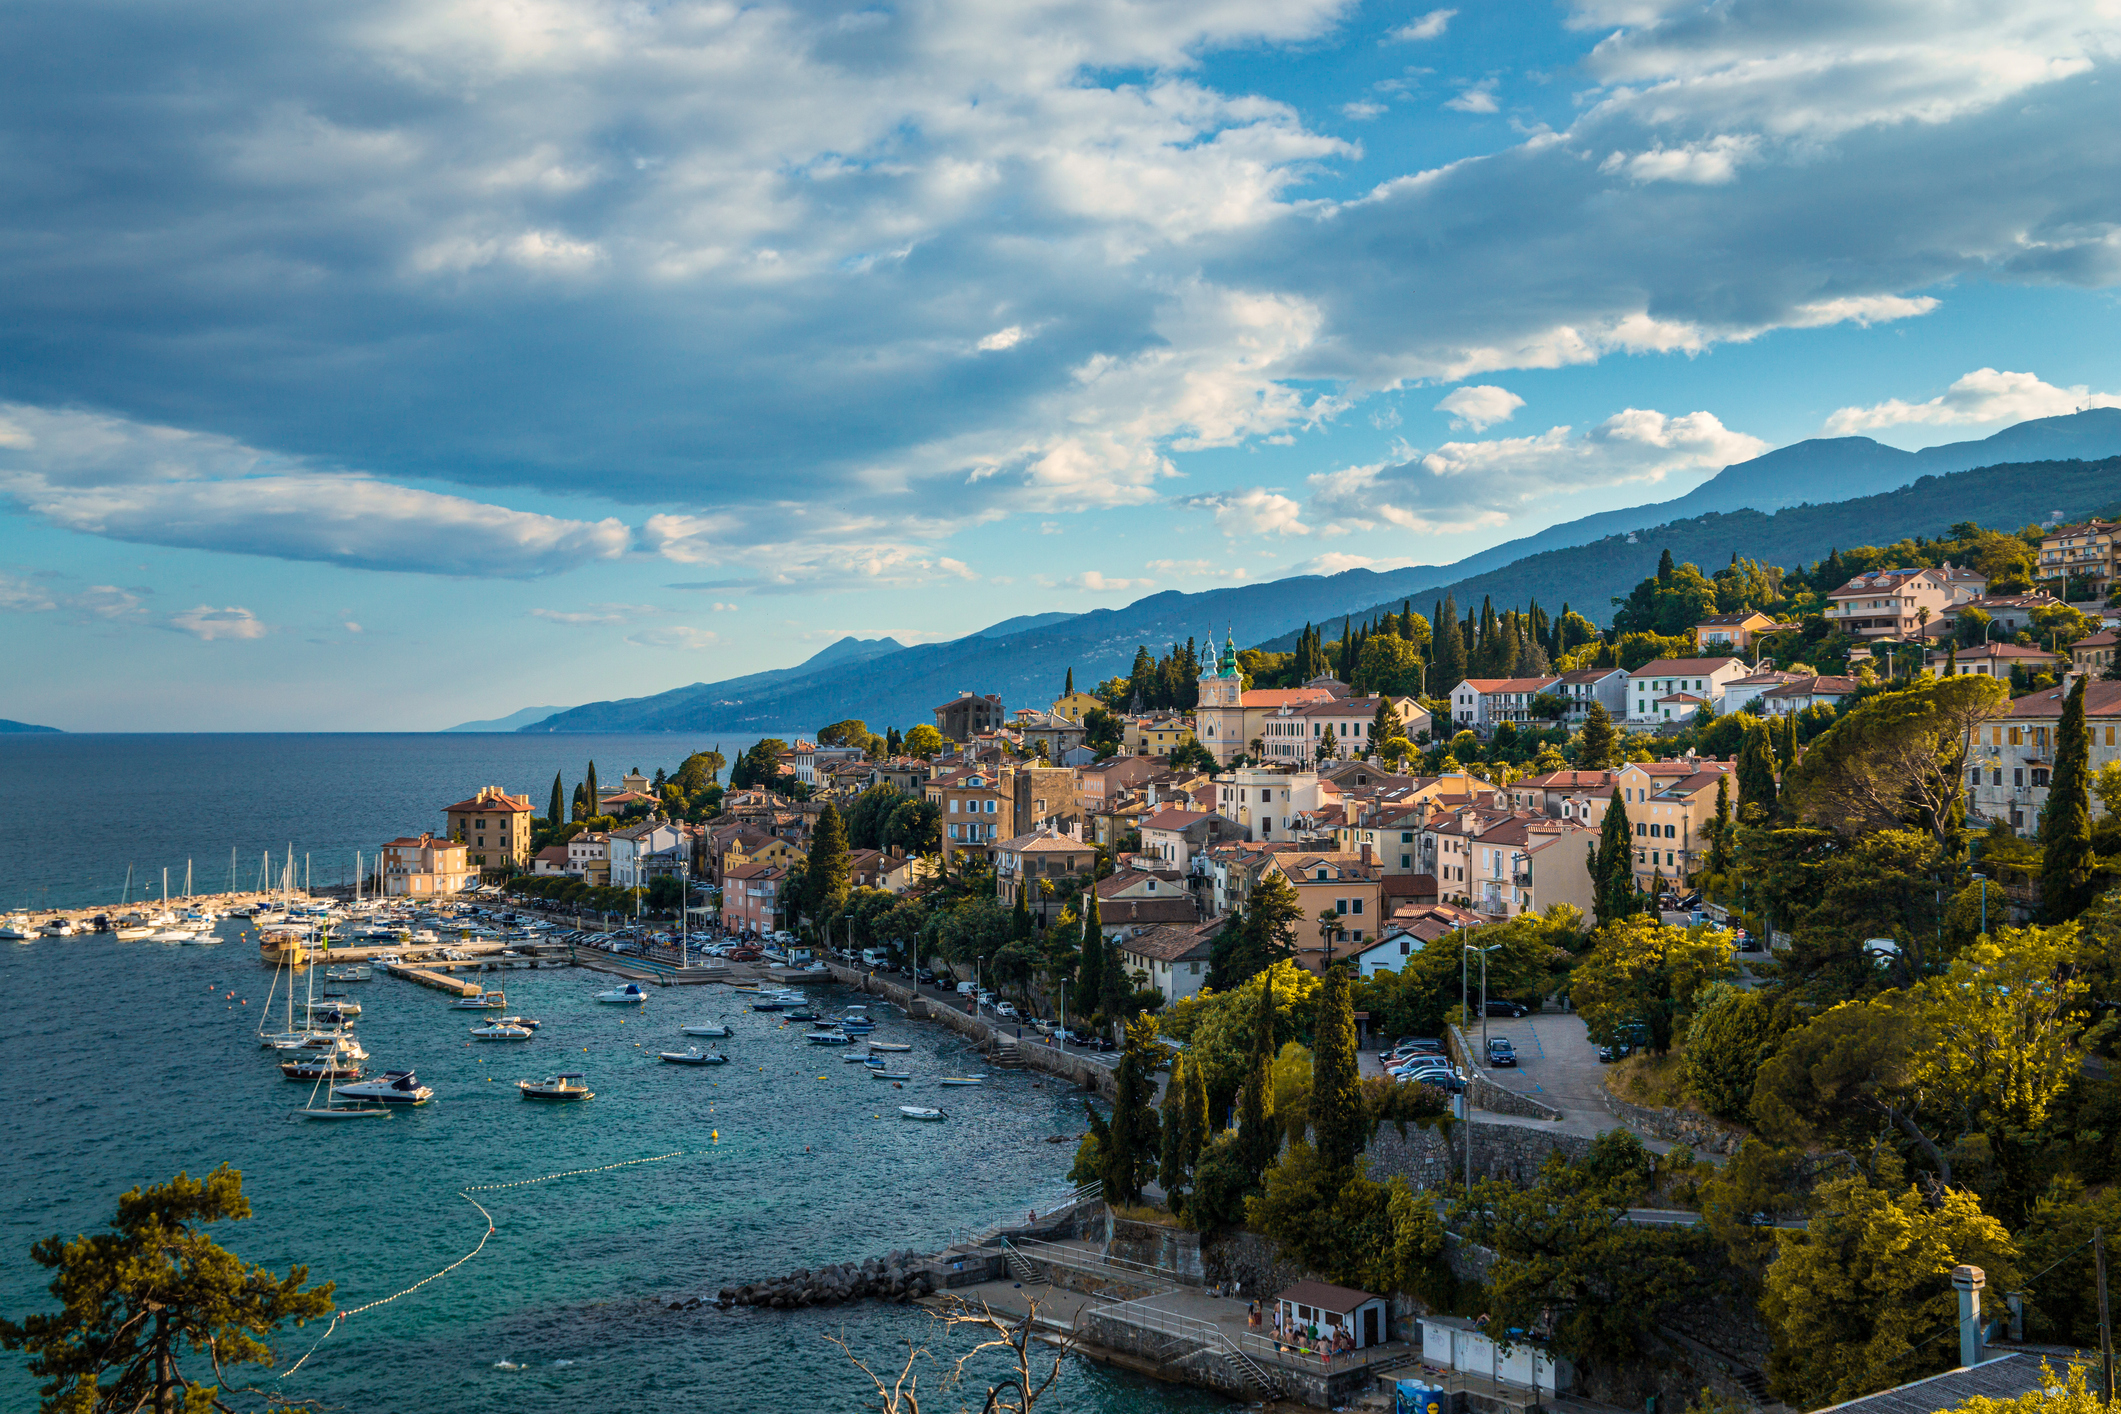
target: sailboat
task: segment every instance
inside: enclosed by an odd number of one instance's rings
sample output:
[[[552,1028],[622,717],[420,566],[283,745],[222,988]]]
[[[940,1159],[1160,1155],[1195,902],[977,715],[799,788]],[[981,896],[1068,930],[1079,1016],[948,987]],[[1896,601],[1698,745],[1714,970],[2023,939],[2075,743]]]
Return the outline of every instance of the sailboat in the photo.
[[[341,1103],[337,1085],[338,1075],[327,1073],[322,1082],[325,1086],[325,1103],[321,1107],[316,1104],[316,1091],[313,1087],[308,1105],[299,1112],[306,1119],[328,1121],[387,1116],[392,1112],[388,1104],[357,1099],[350,1103]],[[357,1068],[352,1078],[358,1079],[359,1072]]]

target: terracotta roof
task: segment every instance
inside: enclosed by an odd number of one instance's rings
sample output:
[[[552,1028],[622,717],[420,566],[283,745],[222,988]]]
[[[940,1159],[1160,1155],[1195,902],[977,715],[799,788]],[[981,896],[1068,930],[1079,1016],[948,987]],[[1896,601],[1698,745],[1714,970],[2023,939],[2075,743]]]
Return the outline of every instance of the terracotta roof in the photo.
[[[2055,688],[2027,695],[2011,701],[2008,715],[2016,719],[2039,718],[2060,718],[2067,694],[2064,688]],[[2108,717],[2121,716],[2121,683],[2095,680],[2086,683],[2085,710],[2087,717]]]
[[[1173,807],[1162,809],[1140,821],[1140,828],[1176,831],[1184,830],[1213,818],[1209,813]]]
[[[2112,646],[2121,641],[2121,634],[2114,629],[2108,628],[2079,640],[2072,646],[2073,648],[2106,647]]]
[[[567,848],[563,845],[557,845],[538,850],[535,859],[556,863],[566,863],[569,857]]]
[[[1616,673],[1625,671],[1615,667],[1575,670],[1562,674],[1558,681],[1569,684],[1588,683],[1596,682]]]
[[[1329,699],[1334,695],[1321,688],[1300,687],[1295,689],[1259,689],[1242,693],[1241,706],[1249,709],[1270,708],[1288,705],[1297,705]]]
[[[1990,643],[1974,648],[1960,650],[1957,656],[1961,662],[1976,659],[2029,659],[2052,660],[2066,655],[2059,653],[2052,653],[2045,649],[2002,643]]]
[[[503,796],[496,796],[483,799],[474,798],[444,807],[445,813],[530,813],[533,808],[530,804]]]
[[[1615,773],[1610,770],[1572,770],[1553,772],[1516,782],[1516,786],[1567,790],[1610,789],[1616,781]]]
[[[1480,693],[1537,693],[1563,679],[1555,676],[1497,679],[1464,679],[1460,686],[1473,688]]]
[[[1124,953],[1130,953],[1155,961],[1174,962],[1195,958],[1204,960],[1208,957],[1213,938],[1226,921],[1219,918],[1195,927],[1164,925],[1119,942],[1117,946]]]
[[[1697,627],[1718,627],[1742,625],[1749,620],[1757,617],[1764,618],[1769,617],[1757,610],[1748,610],[1741,612],[1708,616],[1698,622]]]
[[[1057,833],[1049,829],[1041,829],[995,844],[994,849],[1015,853],[1094,853],[1096,847],[1092,843]]]
[[[786,866],[780,863],[754,862],[742,865],[728,871],[725,877],[731,880],[747,880],[758,878],[773,877],[786,870]]]
[[[1192,922],[1196,912],[1194,902],[1190,895],[1176,893],[1169,897],[1145,898],[1126,898],[1103,901],[1099,904],[1100,924],[1105,927]]]
[[[1815,676],[1796,678],[1764,693],[1763,697],[1780,698],[1843,695],[1851,694],[1858,689],[1857,679],[1844,676]]]
[[[1673,693],[1657,699],[1659,704],[1672,703],[1690,703],[1698,706],[1703,703],[1704,699],[1696,695],[1685,693]]]

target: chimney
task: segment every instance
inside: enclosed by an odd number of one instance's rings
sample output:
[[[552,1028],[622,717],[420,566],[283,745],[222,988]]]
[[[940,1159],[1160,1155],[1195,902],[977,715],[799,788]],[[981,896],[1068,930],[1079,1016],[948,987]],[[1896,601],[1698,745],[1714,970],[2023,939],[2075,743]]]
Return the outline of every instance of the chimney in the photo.
[[[1961,1264],[1952,1270],[1951,1281],[1958,1295],[1958,1317],[1961,1366],[1973,1366],[1981,1363],[1983,1356],[1983,1343],[1980,1294],[1985,1284],[1985,1274],[1981,1268]]]
[[[1365,843],[1360,846],[1361,863],[1366,867],[1375,864],[1374,853],[1374,848],[1370,843]]]

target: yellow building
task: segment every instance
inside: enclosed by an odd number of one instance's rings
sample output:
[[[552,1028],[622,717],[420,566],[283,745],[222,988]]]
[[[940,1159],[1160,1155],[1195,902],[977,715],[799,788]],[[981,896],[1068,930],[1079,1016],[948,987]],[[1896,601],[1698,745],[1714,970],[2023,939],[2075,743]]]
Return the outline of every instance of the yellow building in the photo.
[[[1192,722],[1180,715],[1133,717],[1126,720],[1123,738],[1123,751],[1130,755],[1167,755],[1195,739]]]
[[[1053,714],[1079,724],[1085,721],[1088,712],[1104,708],[1102,700],[1092,694],[1078,691],[1062,696],[1053,703],[1050,709]]]
[[[2043,536],[2036,575],[2059,598],[2065,598],[2066,582],[2071,579],[2086,581],[2093,595],[2103,595],[2115,579],[2117,522],[2096,519],[2055,527]]]
[[[401,837],[382,846],[384,893],[391,896],[432,897],[459,893],[475,885],[478,876],[468,862],[466,845],[424,834],[418,837]]]
[[[498,787],[489,785],[467,800],[445,807],[446,836],[467,846],[471,865],[478,870],[527,869],[530,856],[532,808],[528,795],[512,795]]]

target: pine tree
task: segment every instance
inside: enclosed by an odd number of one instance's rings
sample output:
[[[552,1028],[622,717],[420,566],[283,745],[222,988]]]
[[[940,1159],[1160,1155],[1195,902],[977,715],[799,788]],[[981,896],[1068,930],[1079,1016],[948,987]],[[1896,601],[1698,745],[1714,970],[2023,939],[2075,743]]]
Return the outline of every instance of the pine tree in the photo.
[[[1613,767],[1618,749],[1619,734],[1612,724],[1609,712],[1603,703],[1594,698],[1587,711],[1580,738],[1576,768],[1583,770],[1605,770]]]
[[[2055,757],[2048,798],[2040,819],[2039,837],[2044,852],[2041,872],[2042,912],[2050,924],[2066,922],[2084,911],[2092,898],[2091,872],[2095,864],[2089,809],[2089,773],[2090,735],[2085,722],[2085,695],[2089,674],[2079,674],[2069,692],[2057,732]]]
[[[1795,763],[1797,746],[1795,712],[1781,715],[1781,728],[1777,731],[1772,718],[1769,724],[1769,729],[1780,771],[1785,772]]]
[[[1675,564],[1669,548],[1665,548],[1661,554],[1657,572],[1657,578],[1660,584],[1669,584],[1675,576]]]
[[[1315,752],[1316,759],[1322,762],[1336,758],[1338,748],[1338,743],[1332,728],[1327,726]]]
[[[1335,675],[1343,682],[1349,682],[1353,678],[1354,664],[1351,657],[1351,619],[1345,615],[1343,629],[1338,650],[1338,662]]]
[[[1318,1153],[1329,1173],[1340,1175],[1350,1172],[1367,1142],[1366,1109],[1361,1091],[1354,1020],[1348,968],[1331,966],[1326,972],[1315,1027],[1313,1078],[1308,1114]]]
[[[815,825],[805,873],[808,912],[813,920],[820,922],[839,912],[846,902],[850,883],[850,864],[844,823],[835,805],[827,801]]]
[[[1636,911],[1632,869],[1634,847],[1631,827],[1623,801],[1616,791],[1605,814],[1598,844],[1590,847],[1590,867],[1594,909],[1600,927],[1619,920]]]
[[[1142,710],[1152,705],[1156,692],[1156,663],[1144,645],[1138,647],[1129,675],[1130,710]]]
[[[1112,1116],[1100,1147],[1103,1195],[1108,1203],[1138,1203],[1143,1184],[1154,1168],[1160,1140],[1152,1074],[1158,1048],[1153,1021],[1141,1017],[1127,1028],[1124,1050],[1115,1074],[1116,1090]]]
[[[1404,725],[1389,695],[1380,695],[1378,707],[1372,722],[1370,732],[1370,741],[1373,751],[1392,738],[1405,735]]]
[[[548,829],[555,830],[566,821],[562,774],[557,771],[552,785],[547,817]]]
[[[1762,820],[1772,819],[1776,811],[1777,791],[1775,771],[1768,745],[1768,729],[1756,723],[1749,722],[1736,764],[1736,772],[1742,810],[1757,806]]]
[[[1715,811],[1711,826],[1711,845],[1708,864],[1709,873],[1721,877],[1729,876],[1732,861],[1731,842],[1732,819],[1729,787],[1731,778],[1726,774],[1719,778]]]
[[[1238,1130],[1238,1154],[1255,1183],[1274,1158],[1280,1147],[1280,1135],[1274,1121],[1272,1066],[1277,1051],[1273,982],[1274,969],[1270,967],[1258,977],[1260,992],[1254,1019],[1254,1045],[1240,1099]]]
[[[1099,996],[1099,1007],[1110,1021],[1119,1021],[1124,1017],[1133,989],[1121,950],[1116,945],[1103,948],[1103,967],[1100,979]]]
[[[1086,1019],[1097,1011],[1105,964],[1098,900],[1093,889],[1087,895],[1087,909],[1081,925],[1081,939],[1072,1005],[1078,1015]]]

